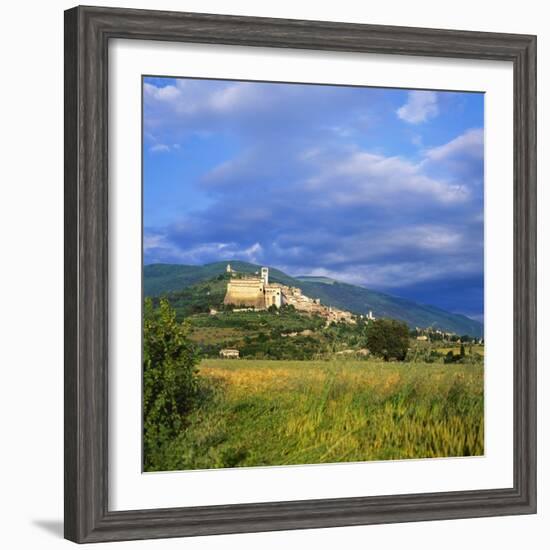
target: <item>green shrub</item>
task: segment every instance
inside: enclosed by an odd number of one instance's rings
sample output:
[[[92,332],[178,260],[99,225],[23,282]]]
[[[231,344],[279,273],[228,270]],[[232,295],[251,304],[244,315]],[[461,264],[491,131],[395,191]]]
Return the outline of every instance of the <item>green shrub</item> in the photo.
[[[183,426],[184,417],[192,408],[198,394],[197,364],[199,359],[194,347],[188,338],[188,325],[176,321],[176,314],[166,299],[161,299],[155,309],[150,299],[146,299],[144,304],[143,347],[143,368],[144,464],[146,470],[155,469],[156,464],[160,461],[163,446],[175,436]]]
[[[409,343],[409,329],[405,323],[391,319],[378,319],[368,325],[367,334],[367,346],[371,353],[387,361],[391,359],[404,360],[407,354]]]

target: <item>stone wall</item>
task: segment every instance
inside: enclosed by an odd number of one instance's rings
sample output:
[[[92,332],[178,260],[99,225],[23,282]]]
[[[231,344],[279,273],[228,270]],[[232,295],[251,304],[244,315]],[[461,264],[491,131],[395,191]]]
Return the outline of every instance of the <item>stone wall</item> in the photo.
[[[224,304],[232,304],[236,306],[244,306],[253,307],[257,309],[263,309],[265,305],[263,282],[258,278],[250,278],[246,279],[234,279],[229,281],[228,283],[226,295],[224,299]]]
[[[264,288],[265,300],[265,307],[267,308],[274,304],[278,308],[280,308],[282,304],[282,300],[281,287],[274,285],[269,285]]]
[[[299,288],[276,284],[266,284],[267,276],[267,270],[262,269],[262,276],[246,276],[242,278],[231,278],[228,284],[224,304],[231,304],[238,308],[242,306],[262,310],[274,305],[279,308],[284,304],[292,305],[299,311],[320,315],[326,319],[327,323],[344,321],[350,323],[356,323],[351,312],[325,306],[318,299],[314,299],[304,295]]]

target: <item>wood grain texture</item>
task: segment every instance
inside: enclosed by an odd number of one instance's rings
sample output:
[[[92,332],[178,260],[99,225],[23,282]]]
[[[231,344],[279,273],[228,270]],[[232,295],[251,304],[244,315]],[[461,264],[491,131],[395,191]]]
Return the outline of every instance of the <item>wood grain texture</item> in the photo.
[[[65,537],[76,542],[91,542],[354,525],[536,513],[536,40],[535,36],[414,28],[106,8],[80,7],[65,12]],[[432,56],[512,61],[514,72],[514,488],[504,489],[405,495],[112,512],[108,510],[108,178],[108,44],[110,38],[123,38],[269,47]]]

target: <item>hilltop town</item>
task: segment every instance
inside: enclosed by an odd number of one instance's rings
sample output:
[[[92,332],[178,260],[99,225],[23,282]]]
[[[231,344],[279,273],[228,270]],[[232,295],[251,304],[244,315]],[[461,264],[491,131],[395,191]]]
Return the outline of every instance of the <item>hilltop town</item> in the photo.
[[[320,298],[321,304],[353,313],[358,320],[361,314],[368,318],[369,310],[379,318],[390,318],[405,321],[412,330],[416,327],[430,327],[448,334],[469,335],[476,338],[483,337],[483,325],[465,316],[442,310],[430,305],[418,303],[361,286],[345,283],[328,277],[308,275],[289,275],[279,269],[269,267],[267,287],[275,286],[265,293],[259,289],[262,265],[231,259],[225,261],[201,265],[153,264],[144,266],[144,295],[156,298],[166,295],[174,305],[179,319],[198,313],[208,313],[210,309],[221,310],[241,308],[239,303],[225,307],[223,303],[227,292],[228,280],[253,276],[252,287],[257,286],[253,294],[253,299],[245,308],[252,308],[258,312],[263,308],[269,309],[275,300],[276,304],[281,302],[281,314],[285,304],[282,294],[284,291],[288,303],[299,293],[288,290],[294,288],[301,289],[303,295],[312,299]],[[231,273],[226,269],[230,262]],[[287,287],[282,289],[275,282]],[[249,282],[245,282],[244,287],[248,286]],[[276,296],[269,296],[271,291]]]
[[[232,305],[242,309],[249,308],[255,310],[264,310],[273,307],[279,309],[284,305],[292,306],[298,311],[318,315],[326,320],[327,324],[342,322],[356,324],[356,317],[352,312],[321,304],[320,299],[306,296],[300,288],[269,282],[269,267],[262,267],[260,271],[253,274],[236,272],[229,263],[226,268],[226,272],[230,274],[223,305]],[[370,310],[366,318],[372,320],[376,319]]]
[[[378,299],[381,309],[364,309],[364,301],[357,301],[357,309],[344,306],[336,307],[331,298],[339,296],[337,291],[355,288],[326,278],[319,282],[308,276],[291,277],[278,269],[236,261],[182,269],[177,282],[180,289],[152,299],[156,308],[162,299],[166,299],[174,310],[177,321],[184,321],[189,331],[189,337],[204,357],[213,357],[282,360],[304,360],[338,358],[366,360],[370,355],[376,329],[398,331],[403,341],[399,357],[409,353],[413,361],[423,360],[427,362],[462,359],[456,352],[465,344],[478,354],[484,350],[481,338],[443,330],[436,326],[418,325],[413,329],[393,318],[384,307],[384,301]],[[196,269],[203,272],[200,278],[196,276]],[[166,269],[162,266],[161,275],[166,276]],[[372,298],[367,290],[366,299]]]

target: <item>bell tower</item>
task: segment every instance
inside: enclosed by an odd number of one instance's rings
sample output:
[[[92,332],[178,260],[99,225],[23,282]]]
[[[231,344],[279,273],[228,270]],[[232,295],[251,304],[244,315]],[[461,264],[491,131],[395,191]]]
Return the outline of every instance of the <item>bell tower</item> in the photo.
[[[269,271],[268,267],[262,267],[261,270],[261,278],[265,286],[269,284]]]

